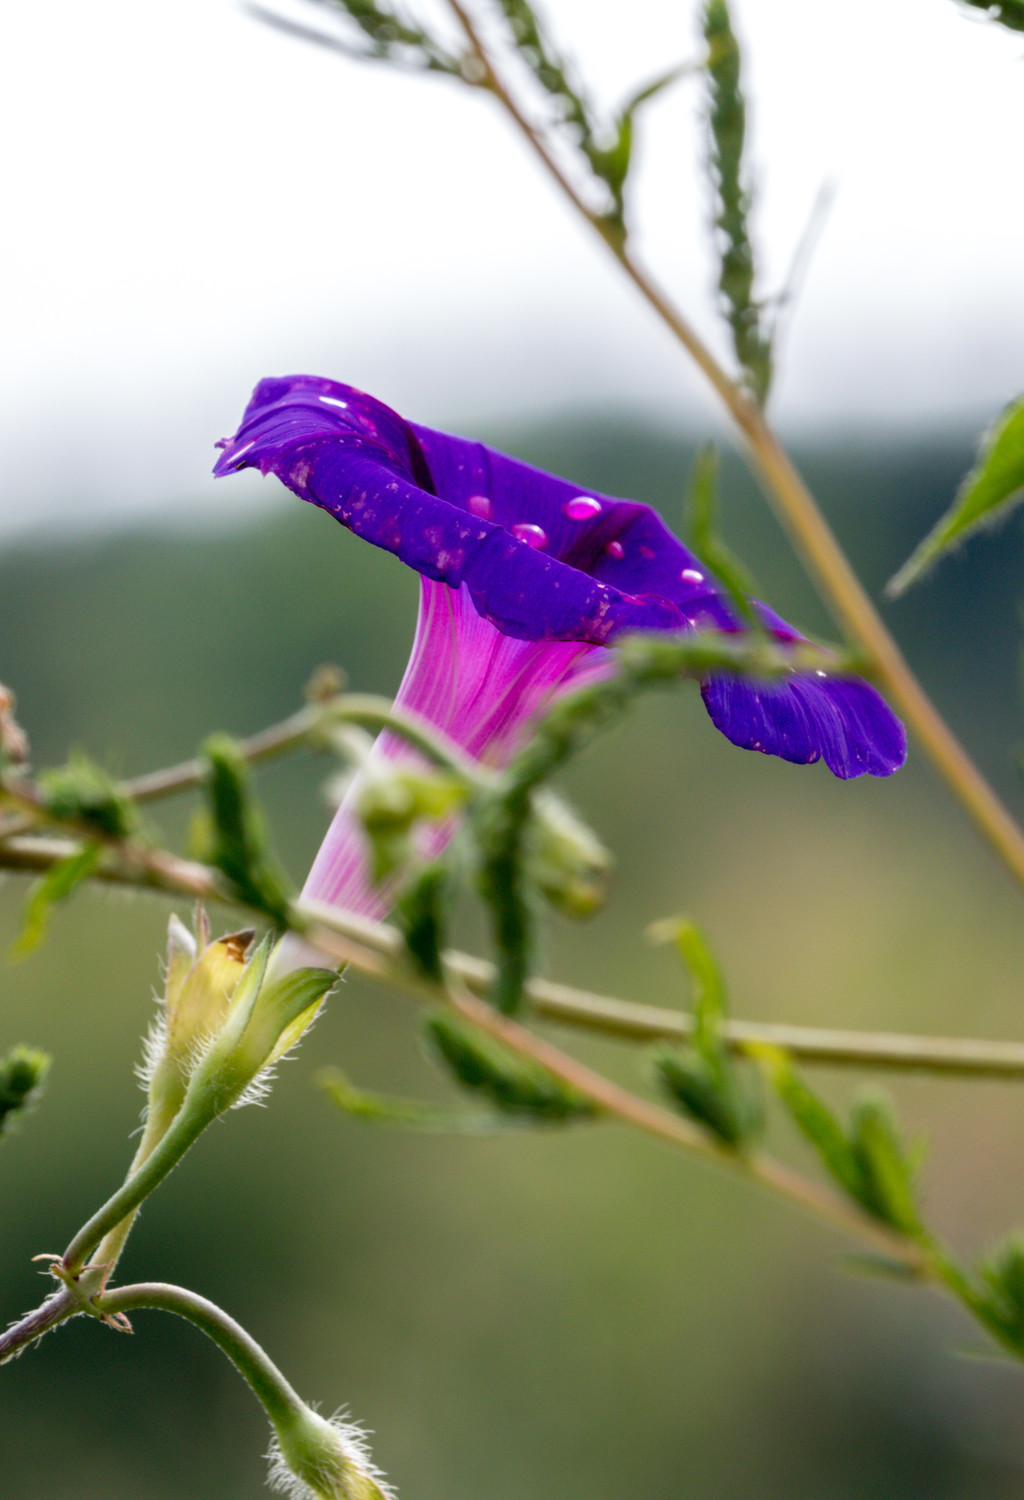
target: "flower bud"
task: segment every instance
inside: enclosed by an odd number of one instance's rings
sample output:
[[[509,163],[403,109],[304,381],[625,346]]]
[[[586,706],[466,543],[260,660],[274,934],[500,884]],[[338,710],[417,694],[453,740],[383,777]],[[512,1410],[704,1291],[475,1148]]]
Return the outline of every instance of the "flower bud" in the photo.
[[[174,914],[169,920],[164,1010],[148,1037],[143,1075],[147,1084],[151,1111],[166,1121],[174,1117],[183,1100],[190,1072],[199,1056],[222,1025],[231,1000],[245,968],[246,956],[254,936],[252,929],[230,934],[211,942],[205,913],[199,908],[194,936]]]
[[[371,847],[373,881],[378,883],[394,870],[409,861],[414,851],[412,837],[413,825],[420,820],[440,821],[455,812],[465,799],[467,790],[464,782],[449,774],[408,763],[370,762],[360,769],[356,809]]]
[[[303,1407],[275,1423],[275,1434],[270,1453],[269,1487],[296,1500],[394,1500],[394,1493],[371,1460],[363,1431],[338,1413],[328,1421],[309,1407]]]
[[[318,1013],[322,1000],[337,981],[337,971],[303,967],[271,982],[267,977],[272,940],[267,936],[245,964],[223,1016],[222,1024],[196,1063],[184,1101],[185,1109],[192,1103],[201,1115],[212,1117],[228,1108],[262,1098],[267,1073],[298,1041]]]
[[[545,896],[557,910],[570,917],[589,917],[605,903],[613,859],[592,830],[583,823],[563,801],[552,793],[545,791],[535,795],[534,809],[535,813],[529,845],[529,873]]]

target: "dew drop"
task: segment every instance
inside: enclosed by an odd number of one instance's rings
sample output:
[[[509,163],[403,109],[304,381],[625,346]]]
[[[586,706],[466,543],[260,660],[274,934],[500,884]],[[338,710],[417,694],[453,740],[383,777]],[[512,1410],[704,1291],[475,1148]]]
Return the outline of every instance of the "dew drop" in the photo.
[[[617,540],[613,540],[606,545],[605,551],[608,556],[616,560],[621,559],[624,555],[624,548],[621,542]]]
[[[348,404],[345,400],[324,395],[320,395],[319,400],[324,403],[332,405],[343,409],[347,409]]]
[[[693,568],[684,568],[681,573],[681,577],[682,581],[693,584],[699,584],[704,582],[705,576],[701,571]]]
[[[481,519],[489,519],[491,515],[491,501],[486,495],[474,494],[469,497],[467,503],[468,508],[471,513]]]
[[[594,498],[581,495],[567,502],[563,507],[564,514],[570,519],[576,521],[581,521],[593,518],[601,512],[602,508],[601,503]]]
[[[817,668],[815,675],[820,678],[827,678],[827,673],[823,670]]]
[[[520,523],[512,526],[512,533],[518,540],[535,549],[541,549],[547,546],[548,540],[547,534],[541,527],[531,523]]]

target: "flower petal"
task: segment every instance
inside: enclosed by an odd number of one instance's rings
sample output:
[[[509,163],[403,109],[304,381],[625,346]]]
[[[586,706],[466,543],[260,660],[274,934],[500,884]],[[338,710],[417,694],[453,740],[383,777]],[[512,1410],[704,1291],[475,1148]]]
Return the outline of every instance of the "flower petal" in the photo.
[[[236,437],[226,441],[214,473],[221,475],[249,466],[275,473],[296,495],[327,510],[357,535],[398,556],[422,575],[472,603],[462,631],[468,641],[474,612],[480,624],[518,642],[608,644],[627,631],[743,628],[726,592],[649,506],[588,491],[476,443],[409,423],[385,405],[352,387],[316,377],[291,376],[257,385]],[[906,752],[904,729],[877,693],[860,680],[814,675],[764,685],[729,677],[711,679],[701,690],[713,722],[733,743],[804,764],[822,758],[837,776],[888,775],[903,763]],[[769,630],[783,642],[805,639],[766,607],[757,605]],[[485,655],[474,654],[473,680]]]
[[[736,677],[712,677],[702,687],[702,695],[713,724],[734,744],[804,765],[821,759],[838,778],[849,779],[865,774],[888,777],[904,763],[907,751],[905,731],[879,694],[866,681],[816,674],[812,676],[795,676],[782,682],[758,683]]]
[[[298,375],[260,382],[234,439],[226,441],[214,474],[221,475],[249,466],[274,473],[300,497],[322,507],[361,537],[391,552],[425,576],[458,588],[465,583],[477,611],[504,633],[520,639],[575,640],[602,645],[625,631],[686,629],[696,622],[736,629],[737,621],[694,557],[646,505],[592,495],[598,511],[579,521],[566,512],[581,491],[567,482],[477,444],[409,424],[383,404],[347,385]],[[478,497],[488,502],[489,515],[477,514],[471,502]]]

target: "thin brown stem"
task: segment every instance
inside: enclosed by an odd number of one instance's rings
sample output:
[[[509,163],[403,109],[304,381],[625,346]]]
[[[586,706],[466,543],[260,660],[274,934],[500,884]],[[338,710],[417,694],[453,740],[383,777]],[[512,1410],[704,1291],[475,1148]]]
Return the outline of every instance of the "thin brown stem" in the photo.
[[[530,1059],[590,1100],[605,1113],[714,1164],[755,1181],[785,1197],[805,1211],[869,1245],[875,1251],[898,1260],[914,1271],[924,1272],[927,1266],[919,1245],[870,1219],[846,1200],[770,1157],[726,1150],[693,1125],[661,1107],[629,1092],[498,1011],[460,986],[450,986],[447,999],[459,1013],[517,1055]]]
[[[595,230],[643,298],[683,346],[714,389],[744,437],[752,465],[830,611],[867,656],[872,667],[932,761],[973,821],[1019,882],[1024,885],[1024,834],[925,694],[850,565],[809,490],[759,408],[730,376],[626,241],[609,235],[600,215],[588,207],[538,129],[533,126],[499,76],[471,17],[459,0],[448,0],[478,59],[488,91],[494,95],[575,211]]]
[[[732,1050],[743,1053],[768,1045],[781,1048],[802,1062],[830,1066],[1011,1079],[1024,1077],[1024,1044],[963,1038],[927,1037],[893,1033],[872,1033],[726,1019],[721,1037]],[[669,1040],[685,1043],[693,1034],[693,1017],[686,1012],[626,1001],[535,977],[525,984],[525,997],[531,1012],[546,1019],[629,1041]],[[396,928],[304,898],[295,904],[307,926],[306,939],[333,957],[379,979],[403,982],[403,943]],[[455,950],[443,955],[447,969],[476,996],[487,995],[494,981],[494,966],[487,961]]]

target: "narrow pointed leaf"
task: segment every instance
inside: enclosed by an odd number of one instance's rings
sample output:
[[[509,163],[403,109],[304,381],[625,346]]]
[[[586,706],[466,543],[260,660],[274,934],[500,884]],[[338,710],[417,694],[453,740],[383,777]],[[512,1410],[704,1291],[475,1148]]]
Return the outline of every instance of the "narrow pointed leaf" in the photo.
[[[1024,396],[1007,407],[983,438],[977,463],[965,477],[953,505],[888,584],[886,591],[890,597],[897,597],[922,576],[939,557],[983,526],[992,524],[1005,516],[1012,507],[1024,499]]]
[[[11,958],[25,958],[36,949],[44,936],[52,907],[70,896],[80,883],[94,872],[103,856],[100,845],[88,844],[76,853],[55,863],[31,888],[26,904],[21,932],[11,950]]]

